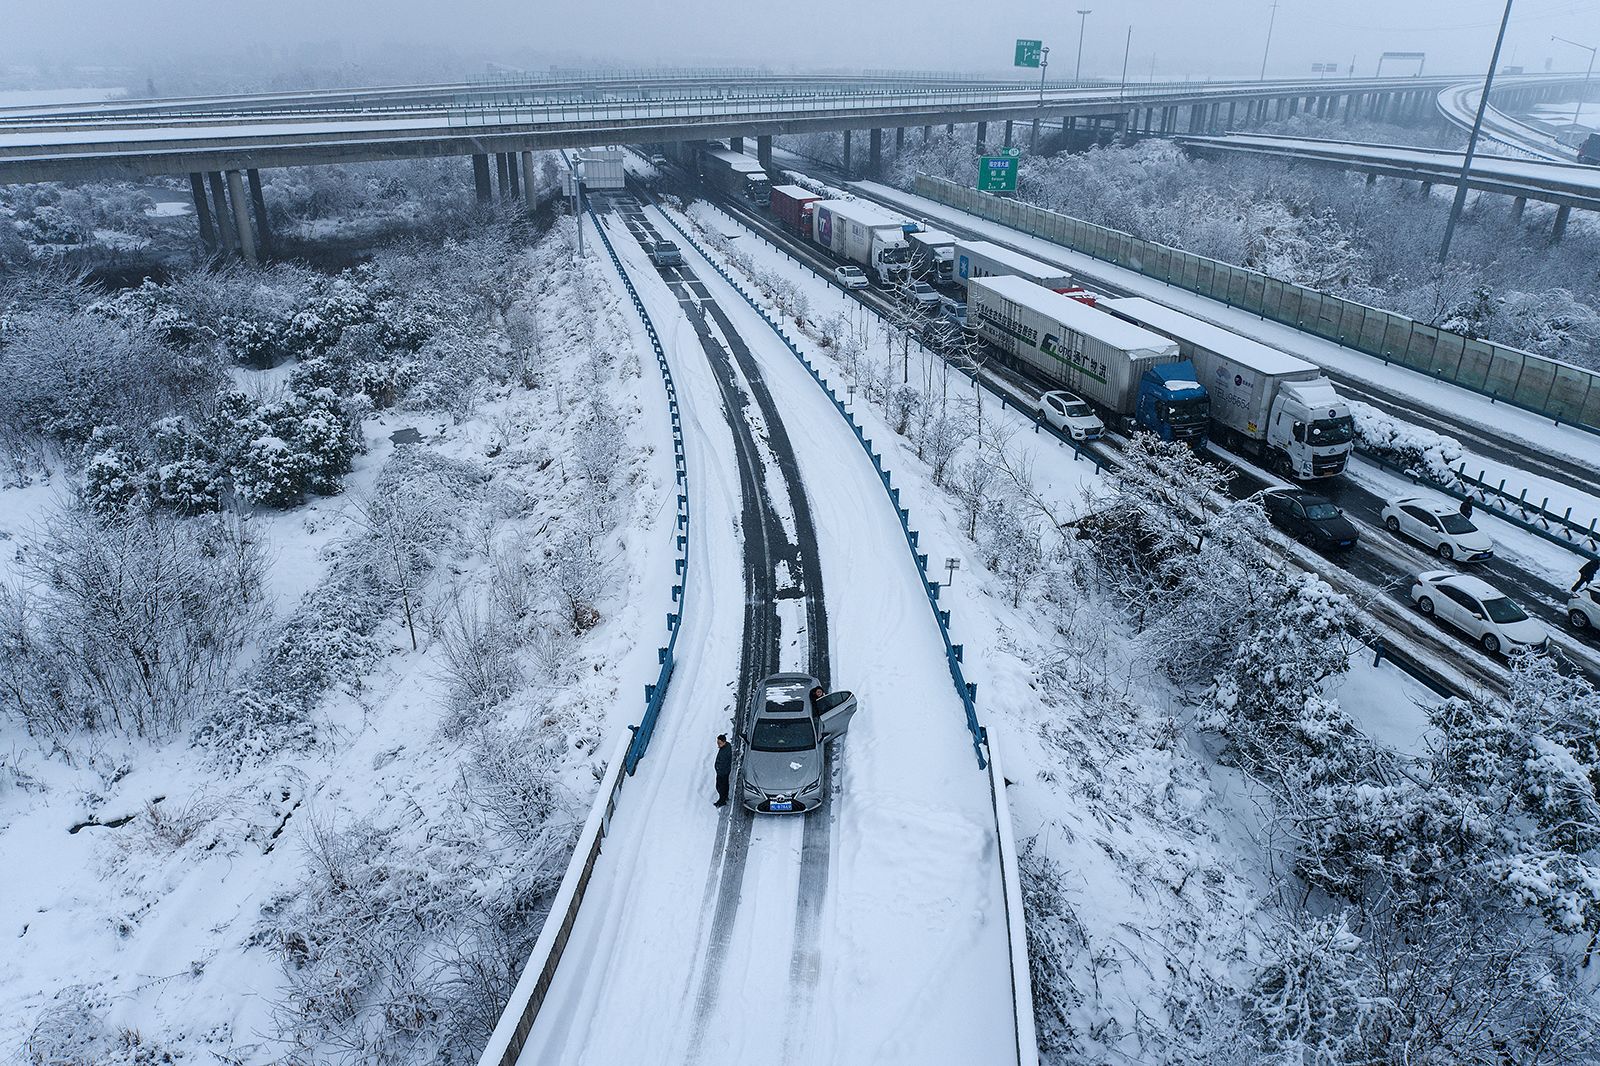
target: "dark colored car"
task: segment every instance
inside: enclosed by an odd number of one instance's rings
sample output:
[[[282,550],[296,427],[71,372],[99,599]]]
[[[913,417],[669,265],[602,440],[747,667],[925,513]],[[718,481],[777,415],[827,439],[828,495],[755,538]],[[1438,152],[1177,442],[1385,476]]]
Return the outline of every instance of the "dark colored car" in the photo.
[[[1345,550],[1355,546],[1359,536],[1358,530],[1337,505],[1323,496],[1304,490],[1280,489],[1263,493],[1261,499],[1271,522],[1297,539],[1323,550]]]

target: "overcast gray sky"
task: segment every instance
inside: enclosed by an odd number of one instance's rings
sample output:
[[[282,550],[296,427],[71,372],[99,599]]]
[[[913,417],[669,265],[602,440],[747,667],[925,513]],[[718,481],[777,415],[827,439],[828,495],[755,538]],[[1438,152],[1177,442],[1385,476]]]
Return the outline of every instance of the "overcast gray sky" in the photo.
[[[0,43],[0,65],[69,59],[172,65],[188,54],[319,46],[316,54],[358,56],[419,46],[453,49],[473,74],[481,60],[699,65],[726,64],[813,68],[978,69],[1008,67],[1013,38],[1041,37],[1052,47],[1051,75],[1071,76],[1078,46],[1078,5],[1091,8],[1083,48],[1084,75],[1116,78],[1121,74],[1126,30],[1133,26],[1130,78],[1147,78],[1153,58],[1158,77],[1258,74],[1272,0],[1078,0],[1078,4],[1012,0],[815,0],[809,3],[775,3],[770,0],[541,0],[204,0],[8,0]],[[1503,5],[1501,0],[1279,0],[1268,76],[1307,76],[1313,62],[1331,62],[1370,76],[1384,50],[1426,52],[1428,72],[1481,71],[1487,60]],[[1557,69],[1583,69],[1588,53],[1549,41],[1552,33],[1600,45],[1600,3],[1595,0],[1517,0],[1503,60],[1538,72],[1551,57]]]

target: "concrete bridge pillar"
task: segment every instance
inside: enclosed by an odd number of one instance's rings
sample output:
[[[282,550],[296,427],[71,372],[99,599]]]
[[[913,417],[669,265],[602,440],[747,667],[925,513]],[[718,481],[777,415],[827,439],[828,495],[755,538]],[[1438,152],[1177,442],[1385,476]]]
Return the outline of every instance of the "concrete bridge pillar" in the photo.
[[[1154,107],[1147,107],[1144,111],[1143,131],[1147,133],[1154,132],[1155,126]]]
[[[882,128],[871,128],[869,132],[869,176],[876,178],[882,174],[882,151],[883,147]]]
[[[1013,120],[1008,119],[1004,121],[1003,146],[1007,147],[1011,147],[1013,143]]]
[[[1430,197],[1433,184],[1431,181],[1421,181],[1419,191],[1422,198],[1426,199]]]
[[[214,216],[217,221],[219,242],[219,250],[224,256],[232,253],[237,246],[236,232],[230,215],[223,175],[219,172],[210,172],[207,176],[210,189]]]
[[[897,127],[895,133],[895,147],[897,154],[903,150],[906,130],[905,127]]]
[[[507,200],[514,200],[520,196],[519,164],[518,154],[514,152],[507,152],[506,157],[509,190]]]
[[[1572,209],[1570,205],[1560,205],[1556,214],[1552,234],[1552,241],[1559,241],[1565,232]]]
[[[1521,221],[1523,217],[1527,201],[1526,196],[1518,196],[1513,199],[1512,216],[1514,221]]]
[[[1236,101],[1230,100],[1228,104],[1226,127],[1230,129],[1236,128]]]
[[[931,138],[932,125],[924,125],[922,128],[922,140],[924,144],[928,143]]]
[[[976,125],[976,146],[978,154],[982,154],[985,149],[987,134],[987,121],[979,121]]]
[[[478,203],[488,203],[491,198],[490,174],[487,154],[479,153],[472,156],[476,197]]]
[[[240,253],[246,262],[255,266],[259,261],[243,184],[239,170],[229,170],[226,175],[229,195],[232,207],[234,221],[238,236]]]
[[[843,170],[847,178],[851,176],[852,148],[852,131],[846,129],[843,133]]]
[[[730,150],[735,153],[743,154],[743,140],[742,136],[730,136],[729,140]]]
[[[1299,110],[1301,98],[1297,96],[1288,98],[1288,111],[1290,117],[1296,116]]]
[[[269,225],[262,184],[258,168],[250,168],[245,172],[255,221],[259,254],[263,257],[271,257],[271,241]]]
[[[535,182],[533,178],[533,154],[531,150],[521,151],[521,167],[522,185],[526,209],[531,213],[537,208]]]
[[[509,199],[509,194],[507,158],[505,153],[495,153],[495,159],[498,194],[502,201]]]
[[[207,201],[204,177],[201,173],[192,172],[189,176],[193,201],[202,243],[208,253],[213,254],[217,253],[217,235],[213,225],[211,212]]]
[[[756,138],[757,152],[757,159],[762,168],[772,169],[772,139],[770,135],[763,135]]]
[[[1377,172],[1367,174],[1365,183],[1369,187],[1375,186],[1378,178]]]

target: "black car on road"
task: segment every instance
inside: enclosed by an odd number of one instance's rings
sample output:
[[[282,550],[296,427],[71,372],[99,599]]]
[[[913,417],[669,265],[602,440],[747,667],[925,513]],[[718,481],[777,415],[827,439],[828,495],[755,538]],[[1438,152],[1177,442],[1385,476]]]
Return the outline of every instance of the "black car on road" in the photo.
[[[1309,491],[1294,489],[1275,489],[1262,493],[1261,501],[1271,522],[1295,538],[1322,550],[1345,550],[1355,546],[1359,535],[1357,528],[1331,500]]]

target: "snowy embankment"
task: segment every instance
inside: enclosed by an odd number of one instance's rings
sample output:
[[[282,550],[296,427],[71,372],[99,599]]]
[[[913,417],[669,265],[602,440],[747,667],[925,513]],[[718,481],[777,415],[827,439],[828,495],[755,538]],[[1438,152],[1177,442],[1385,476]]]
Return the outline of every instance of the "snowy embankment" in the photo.
[[[1121,620],[1090,610],[1062,617],[1050,590],[1026,579],[1027,561],[1004,557],[1004,544],[1026,545],[1031,535],[994,512],[1007,497],[1031,496],[1065,522],[1076,518],[1097,480],[1093,466],[1033,429],[1032,420],[985,397],[981,455],[970,383],[913,347],[907,364],[853,300],[725,215],[699,203],[679,219],[720,258],[754,279],[779,278],[805,295],[804,346],[838,390],[855,383],[852,409],[896,475],[903,505],[914,510],[935,572],[947,556],[958,561],[954,582],[940,593],[965,652],[964,669],[977,684],[980,718],[999,738],[1011,784],[1008,796],[1023,856],[1034,949],[1061,960],[1045,984],[1077,988],[1074,1002],[1041,1011],[1041,1046],[1095,1058],[1132,1054],[1170,1039],[1177,1016],[1229,979],[1247,941],[1252,896],[1265,883],[1259,850],[1248,838],[1253,788],[1235,772],[1214,767],[1198,737],[1183,726],[1188,714],[1176,689],[1132,659]],[[941,450],[930,435],[919,448],[915,413],[906,434],[897,433],[896,388],[906,385],[963,428],[953,454],[942,457],[937,485],[929,462]],[[797,380],[789,393],[801,400],[810,380]],[[740,234],[717,247],[716,233]],[[863,326],[852,333],[847,319],[854,313]],[[842,327],[827,324],[834,314],[847,317]]]
[[[851,184],[906,211],[913,218],[946,221],[1014,247],[1035,258],[1066,267],[1091,284],[1100,280],[1132,295],[1143,296],[1286,351],[1393,396],[1409,397],[1419,408],[1448,412],[1503,438],[1546,453],[1581,462],[1591,462],[1596,439],[1593,434],[1564,425],[1553,425],[1548,419],[1528,411],[1492,402],[1490,398],[1382,361],[1216,301],[924,197],[875,182],[857,182]]]
[[[519,260],[527,285],[510,304],[536,324],[538,357],[522,382],[503,383],[457,417],[391,409],[365,419],[366,449],[338,495],[236,519],[272,559],[264,581],[279,625],[296,625],[328,645],[301,644],[297,655],[326,657],[330,672],[303,734],[247,736],[223,759],[213,741],[235,718],[208,719],[206,741],[186,730],[155,742],[98,734],[59,738],[53,749],[9,732],[0,785],[0,849],[17,875],[0,883],[0,912],[12,917],[13,950],[0,973],[0,1046],[30,1061],[108,1062],[133,1052],[262,1064],[293,1058],[397,1063],[476,1054],[538,929],[539,901],[555,884],[616,735],[636,716],[673,578],[671,438],[658,376],[638,363],[641,348],[604,271],[571,261],[570,234],[556,231]],[[405,498],[427,519],[398,582],[415,614],[416,647],[397,598],[362,591],[373,545],[372,514]],[[38,550],[34,519],[65,505],[36,486],[0,492],[9,557]]]

